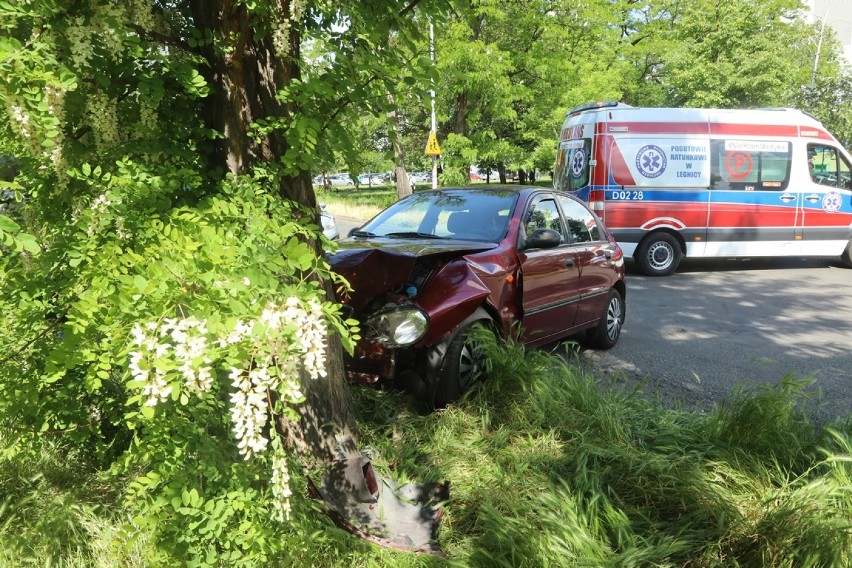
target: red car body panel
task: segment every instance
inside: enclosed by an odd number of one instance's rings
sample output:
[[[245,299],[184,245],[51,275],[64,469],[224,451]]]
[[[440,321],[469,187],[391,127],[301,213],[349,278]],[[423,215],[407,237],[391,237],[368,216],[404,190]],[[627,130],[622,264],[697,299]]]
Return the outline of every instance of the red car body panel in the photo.
[[[449,337],[478,310],[482,310],[503,336],[511,335],[519,323],[523,326],[522,342],[531,346],[543,344],[589,327],[589,323],[600,318],[610,288],[619,287],[623,296],[624,269],[621,251],[608,232],[602,227],[607,241],[537,250],[519,250],[519,232],[523,230],[522,218],[533,196],[550,191],[542,188],[510,189],[518,195],[517,205],[505,223],[505,230],[497,243],[447,238],[395,238],[365,233],[365,237],[340,241],[340,249],[328,257],[332,268],[347,279],[353,288],[352,292],[338,298],[363,323],[371,314],[390,305],[416,305],[428,316],[428,331],[409,348],[388,348],[362,337],[353,356],[346,361],[349,378],[364,383],[397,378],[400,372],[424,363],[416,353],[426,351]]]

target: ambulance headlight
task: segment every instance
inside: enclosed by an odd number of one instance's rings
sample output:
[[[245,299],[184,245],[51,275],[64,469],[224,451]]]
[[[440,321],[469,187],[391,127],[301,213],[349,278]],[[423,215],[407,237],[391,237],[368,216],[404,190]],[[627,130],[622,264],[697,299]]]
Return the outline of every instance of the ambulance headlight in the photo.
[[[366,332],[368,337],[387,347],[405,347],[413,344],[420,340],[426,333],[428,329],[428,316],[419,308],[412,305],[398,306],[381,310],[368,318],[365,323]]]

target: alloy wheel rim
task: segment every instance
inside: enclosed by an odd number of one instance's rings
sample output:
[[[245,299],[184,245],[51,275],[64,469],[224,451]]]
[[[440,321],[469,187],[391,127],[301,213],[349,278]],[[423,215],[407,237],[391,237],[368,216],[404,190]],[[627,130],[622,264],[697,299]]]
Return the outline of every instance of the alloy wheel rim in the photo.
[[[619,336],[622,323],[621,317],[622,315],[621,303],[618,298],[613,298],[610,303],[607,310],[607,336],[612,341],[616,340]]]
[[[459,361],[459,386],[462,391],[466,390],[474,381],[478,377],[480,366],[480,354],[479,349],[469,343],[465,343],[461,350]]]

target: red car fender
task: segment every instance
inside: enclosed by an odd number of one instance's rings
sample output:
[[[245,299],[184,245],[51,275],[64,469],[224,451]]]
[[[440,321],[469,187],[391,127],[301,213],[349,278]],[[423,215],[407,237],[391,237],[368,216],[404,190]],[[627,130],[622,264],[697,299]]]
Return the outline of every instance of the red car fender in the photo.
[[[417,299],[419,304],[429,317],[429,330],[417,345],[426,346],[434,344],[444,338],[477,309],[489,295],[490,291],[465,260],[459,259],[446,264],[432,277],[418,295]]]

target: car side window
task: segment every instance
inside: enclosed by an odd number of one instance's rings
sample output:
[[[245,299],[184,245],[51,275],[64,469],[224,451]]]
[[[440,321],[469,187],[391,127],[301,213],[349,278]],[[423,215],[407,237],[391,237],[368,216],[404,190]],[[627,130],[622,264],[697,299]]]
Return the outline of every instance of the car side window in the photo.
[[[524,222],[525,231],[527,236],[531,235],[536,229],[550,229],[555,231],[560,234],[562,242],[567,242],[560,218],[556,202],[552,199],[542,199],[531,206],[526,215]]]
[[[571,242],[576,243],[591,242],[601,240],[601,232],[596,219],[592,213],[584,206],[571,198],[564,196],[557,196],[564,215]]]
[[[808,167],[812,181],[821,185],[836,187],[849,187],[850,179],[850,165],[835,147],[809,144],[808,149]]]

